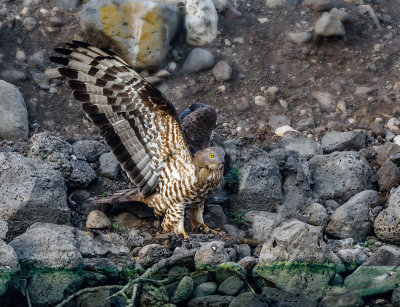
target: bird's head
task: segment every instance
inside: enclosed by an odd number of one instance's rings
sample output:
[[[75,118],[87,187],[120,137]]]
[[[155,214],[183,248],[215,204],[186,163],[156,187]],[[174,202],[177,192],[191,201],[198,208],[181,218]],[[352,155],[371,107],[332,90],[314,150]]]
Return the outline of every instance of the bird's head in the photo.
[[[196,152],[194,157],[195,163],[199,166],[203,168],[207,168],[212,170],[216,170],[221,169],[224,167],[225,159],[225,154],[224,150],[220,147],[211,147],[204,149]]]

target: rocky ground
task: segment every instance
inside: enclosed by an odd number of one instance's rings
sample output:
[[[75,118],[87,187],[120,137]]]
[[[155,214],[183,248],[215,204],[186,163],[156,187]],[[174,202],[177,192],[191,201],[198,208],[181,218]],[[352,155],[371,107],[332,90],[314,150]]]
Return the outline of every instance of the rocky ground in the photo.
[[[137,290],[135,305],[147,306],[400,306],[400,108],[400,6],[397,0],[330,0],[202,1],[213,8],[205,25],[195,25],[196,17],[201,11],[184,6],[186,1],[160,0],[163,16],[171,16],[150,32],[169,30],[162,38],[136,42],[140,54],[142,45],[152,46],[153,54],[142,56],[126,52],[127,37],[116,38],[119,51],[151,82],[160,88],[180,111],[197,101],[213,105],[218,111],[218,125],[212,142],[223,147],[229,160],[222,186],[208,199],[204,217],[209,228],[221,228],[219,235],[192,233],[189,240],[163,233],[151,210],[140,204],[111,205],[92,200],[129,187],[128,179],[81,110],[48,60],[53,48],[73,39],[96,40],[106,27],[84,9],[92,5],[100,7],[99,1],[91,0],[85,7],[78,1],[0,0],[0,306],[56,306],[124,306],[128,304],[123,296],[108,298],[130,281],[127,296]],[[112,26],[119,27],[126,16],[122,12]],[[191,21],[185,26],[182,21],[183,15]]]

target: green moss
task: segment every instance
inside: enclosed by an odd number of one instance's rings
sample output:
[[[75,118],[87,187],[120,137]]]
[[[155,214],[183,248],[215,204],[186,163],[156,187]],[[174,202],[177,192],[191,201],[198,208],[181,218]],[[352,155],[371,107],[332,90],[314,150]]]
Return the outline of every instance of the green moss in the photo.
[[[294,274],[302,272],[307,272],[315,274],[321,274],[327,271],[335,270],[335,264],[333,263],[316,264],[312,263],[296,262],[274,262],[273,264],[269,264],[263,263],[256,266],[256,270],[259,275],[262,276],[266,274],[272,274],[277,272],[286,271],[289,273]]]
[[[143,288],[142,294],[140,298],[140,306],[143,307],[158,307],[168,303],[168,299],[167,292],[165,288],[166,287],[158,287],[158,288],[152,285],[146,284],[145,284]]]

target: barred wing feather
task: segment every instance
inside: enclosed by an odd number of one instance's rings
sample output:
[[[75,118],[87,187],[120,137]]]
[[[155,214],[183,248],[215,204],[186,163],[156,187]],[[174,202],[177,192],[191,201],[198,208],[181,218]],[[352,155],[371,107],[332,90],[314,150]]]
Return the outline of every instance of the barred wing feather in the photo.
[[[70,79],[68,83],[76,99],[82,102],[83,109],[98,128],[101,135],[132,182],[139,188],[142,195],[146,197],[155,191],[159,183],[159,174],[171,155],[177,154],[186,162],[191,163],[192,157],[189,151],[178,120],[175,108],[158,89],[147,82],[122,59],[110,51],[98,48],[83,42],[74,41],[63,48],[58,48],[54,50],[64,56],[58,57],[50,57],[51,61],[65,66],[59,69],[60,74]]]

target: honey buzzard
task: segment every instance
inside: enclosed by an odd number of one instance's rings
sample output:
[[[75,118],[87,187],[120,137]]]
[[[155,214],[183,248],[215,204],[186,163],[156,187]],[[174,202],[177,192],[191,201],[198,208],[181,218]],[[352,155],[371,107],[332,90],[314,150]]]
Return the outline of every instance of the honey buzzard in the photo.
[[[68,84],[77,100],[81,101],[83,109],[100,131],[100,135],[111,150],[131,181],[138,188],[121,193],[118,197],[142,202],[153,208],[156,216],[165,215],[161,225],[165,232],[174,232],[187,237],[184,226],[184,214],[185,208],[197,227],[201,225],[204,231],[210,231],[203,220],[204,199],[217,188],[223,176],[224,152],[220,147],[209,147],[210,134],[216,123],[216,113],[213,108],[202,104],[194,104],[182,113],[180,120],[174,107],[160,91],[144,79],[121,58],[109,50],[101,49],[79,41],[74,41],[63,48],[56,48],[55,51],[64,56],[50,57],[51,61],[65,66],[58,69],[61,75],[69,79]],[[181,128],[186,129],[188,142]]]

